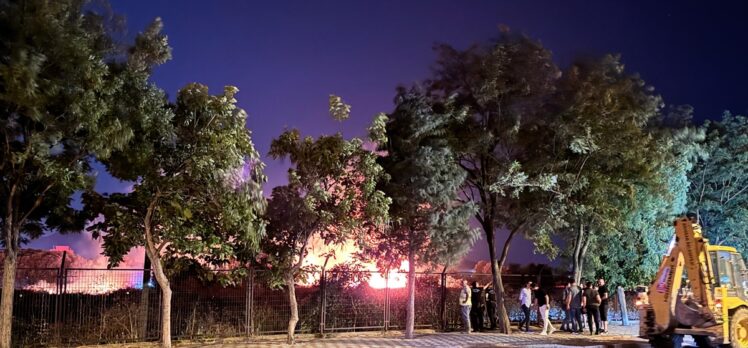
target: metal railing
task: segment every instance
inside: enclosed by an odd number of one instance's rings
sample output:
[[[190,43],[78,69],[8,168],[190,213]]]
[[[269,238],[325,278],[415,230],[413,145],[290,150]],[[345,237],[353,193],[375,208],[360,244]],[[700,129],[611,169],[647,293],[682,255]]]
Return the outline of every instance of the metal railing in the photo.
[[[68,346],[89,344],[131,342],[157,339],[160,329],[161,294],[149,269],[76,269],[75,268],[18,269],[16,280],[13,332],[14,346]],[[186,339],[247,336],[285,332],[290,314],[287,291],[268,286],[265,272],[252,271],[240,283],[224,287],[213,281],[203,281],[192,275],[172,278],[172,332],[174,337]],[[399,330],[404,328],[407,302],[407,288],[391,284],[386,274],[383,286],[372,287],[368,280],[379,273],[360,271],[323,271],[312,274],[310,284],[297,284],[295,289],[299,310],[297,332],[322,334],[332,332],[374,330]],[[416,278],[415,303],[415,327],[447,331],[461,328],[458,299],[460,279],[478,280],[484,283],[490,280],[489,274],[419,273]],[[536,275],[503,275],[506,291],[505,300],[510,317],[514,322],[522,318],[517,299],[520,286],[528,280],[537,280]],[[620,320],[619,304],[614,301],[611,306],[611,320]],[[558,321],[564,317],[558,305],[550,317]],[[555,289],[551,297],[557,304],[560,299],[561,289]],[[544,283],[551,284],[553,279],[543,279]]]

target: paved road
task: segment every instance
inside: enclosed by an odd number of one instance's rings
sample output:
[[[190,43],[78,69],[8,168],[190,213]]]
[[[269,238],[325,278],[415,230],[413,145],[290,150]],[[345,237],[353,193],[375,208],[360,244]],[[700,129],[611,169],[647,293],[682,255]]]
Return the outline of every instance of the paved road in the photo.
[[[320,348],[357,348],[370,347],[374,348],[407,347],[415,348],[426,347],[466,348],[507,347],[563,347],[576,346],[599,347],[647,347],[647,343],[635,337],[638,333],[638,322],[632,322],[630,326],[624,327],[619,324],[610,326],[610,333],[602,336],[576,335],[557,332],[549,336],[541,336],[536,332],[505,335],[489,332],[466,335],[459,333],[420,333],[415,339],[409,340],[403,339],[399,333],[390,333],[386,336],[378,333],[341,334],[335,337],[321,339],[308,336],[299,336],[296,347]],[[249,341],[229,342],[225,341],[199,344],[195,343],[184,345],[188,347],[232,348],[290,347],[283,342],[283,336],[259,337]]]
[[[611,323],[609,335],[592,336],[588,334],[578,335],[557,332],[549,336],[539,336],[539,328],[534,328],[535,332],[527,333],[517,332],[511,335],[504,335],[492,332],[476,333],[468,335],[457,333],[437,333],[430,331],[420,331],[416,338],[409,340],[403,339],[400,332],[389,332],[385,335],[380,332],[369,332],[338,334],[332,337],[324,338],[316,338],[311,335],[298,335],[295,347],[312,348],[362,348],[366,347],[377,348],[403,347],[416,348],[434,347],[455,348],[521,347],[545,348],[556,347],[613,347],[617,348],[640,347],[648,347],[645,341],[637,338],[638,330],[638,322],[633,322],[628,326],[623,326],[619,323]],[[176,342],[175,347],[242,348],[279,347],[292,347],[284,343],[285,337],[281,335],[256,337],[251,339],[240,338],[201,342]],[[157,347],[155,343],[140,343],[120,345],[108,345],[105,347],[116,348]]]

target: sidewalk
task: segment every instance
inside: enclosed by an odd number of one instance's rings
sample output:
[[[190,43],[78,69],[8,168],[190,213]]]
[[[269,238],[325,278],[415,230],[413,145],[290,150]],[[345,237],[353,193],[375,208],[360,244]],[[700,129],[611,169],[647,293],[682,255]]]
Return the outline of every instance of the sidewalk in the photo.
[[[625,327],[618,324],[610,324],[610,333],[605,335],[591,336],[589,334],[579,335],[557,332],[552,335],[544,336],[539,335],[539,328],[533,328],[536,332],[524,333],[516,332],[510,336],[491,332],[475,333],[468,335],[460,333],[436,333],[432,331],[420,331],[416,338],[409,340],[403,339],[400,332],[390,332],[386,334],[379,332],[343,333],[327,338],[316,338],[311,335],[298,335],[295,347],[316,348],[359,348],[370,347],[374,348],[407,347],[417,348],[426,347],[466,348],[509,347],[565,347],[574,346],[597,347],[644,347],[648,346],[645,341],[637,338],[638,330],[638,322],[631,322],[631,325]],[[258,337],[247,339],[240,338],[219,340],[211,342],[180,342],[174,346],[181,347],[242,348],[277,347],[293,347],[285,344],[285,336],[280,335]],[[128,345],[109,346],[110,347],[136,347]],[[141,343],[137,347],[148,346]]]

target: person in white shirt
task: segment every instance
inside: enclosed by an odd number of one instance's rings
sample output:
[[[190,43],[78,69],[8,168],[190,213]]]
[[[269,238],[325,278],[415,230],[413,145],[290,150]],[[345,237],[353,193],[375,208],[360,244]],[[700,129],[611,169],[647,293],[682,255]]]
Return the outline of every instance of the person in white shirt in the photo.
[[[471,290],[468,284],[468,280],[463,280],[459,299],[459,303],[461,307],[461,315],[464,329],[465,329],[464,333],[469,334],[471,329],[470,326],[471,297]]]
[[[530,313],[530,309],[532,302],[532,282],[527,282],[524,288],[521,288],[519,301],[520,299],[521,308],[524,314],[524,318],[519,324],[519,330],[522,331],[523,324],[525,328],[524,332],[529,332]]]

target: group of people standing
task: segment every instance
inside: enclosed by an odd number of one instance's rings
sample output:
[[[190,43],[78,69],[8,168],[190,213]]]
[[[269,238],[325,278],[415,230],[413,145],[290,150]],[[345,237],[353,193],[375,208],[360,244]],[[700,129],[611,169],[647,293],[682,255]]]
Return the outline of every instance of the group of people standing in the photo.
[[[605,283],[604,279],[600,279],[596,282],[588,281],[580,287],[573,281],[569,282],[567,286],[564,290],[563,305],[565,316],[562,326],[562,330],[574,333],[582,333],[584,329],[585,317],[590,334],[600,335],[608,332],[608,320],[607,316],[608,312],[610,293]]]
[[[573,280],[568,283],[564,290],[561,302],[565,315],[561,330],[577,334],[583,333],[585,325],[585,320],[590,333],[596,335],[607,333],[608,327],[608,321],[609,291],[603,278],[595,282],[589,281],[579,286]],[[488,284],[482,287],[477,282],[473,282],[472,288],[468,286],[468,280],[463,280],[460,296],[461,314],[465,333],[484,330],[484,313],[487,308],[491,329],[496,329],[496,299],[494,289]],[[542,323],[541,335],[549,335],[556,331],[549,318],[551,304],[548,292],[537,283],[527,282],[520,292],[519,300],[524,316],[519,325],[519,330],[529,332],[531,308],[537,309]]]
[[[465,328],[465,333],[469,333],[471,330],[480,332],[485,329],[484,319],[487,311],[490,322],[490,329],[495,331],[497,322],[496,311],[496,299],[495,290],[490,283],[482,286],[477,282],[473,282],[472,287],[468,287],[468,280],[463,280],[462,285],[463,287],[460,294],[461,315]]]

